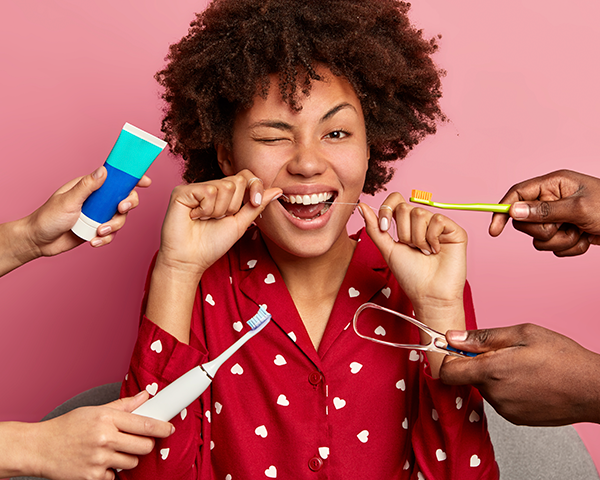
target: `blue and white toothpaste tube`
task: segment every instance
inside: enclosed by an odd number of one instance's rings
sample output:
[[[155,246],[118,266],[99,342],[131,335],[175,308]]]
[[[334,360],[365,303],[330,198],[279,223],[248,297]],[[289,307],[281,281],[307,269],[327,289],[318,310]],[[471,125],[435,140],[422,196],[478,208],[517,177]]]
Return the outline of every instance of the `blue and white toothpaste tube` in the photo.
[[[110,220],[117,211],[118,204],[127,197],[151,165],[167,144],[158,138],[126,122],[104,165],[107,170],[107,177],[102,186],[91,194],[83,204],[80,217],[71,230],[78,236],[87,241],[95,237],[98,226]]]

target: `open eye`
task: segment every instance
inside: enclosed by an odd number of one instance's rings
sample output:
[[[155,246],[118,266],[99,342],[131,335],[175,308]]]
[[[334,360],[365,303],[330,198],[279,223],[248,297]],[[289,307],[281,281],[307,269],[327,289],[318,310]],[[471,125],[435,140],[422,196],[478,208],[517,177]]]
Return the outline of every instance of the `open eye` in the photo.
[[[325,138],[337,139],[341,139],[350,136],[350,133],[347,132],[343,130],[335,130],[326,135]]]

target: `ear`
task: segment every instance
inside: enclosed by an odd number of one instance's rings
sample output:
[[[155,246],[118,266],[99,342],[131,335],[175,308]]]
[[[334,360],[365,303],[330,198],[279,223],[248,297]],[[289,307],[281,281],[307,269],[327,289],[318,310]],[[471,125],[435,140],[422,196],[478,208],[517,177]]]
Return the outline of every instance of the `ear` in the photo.
[[[217,160],[220,168],[224,175],[229,176],[235,175],[236,172],[234,170],[232,160],[232,153],[230,149],[223,145],[219,144],[215,146],[217,153]]]

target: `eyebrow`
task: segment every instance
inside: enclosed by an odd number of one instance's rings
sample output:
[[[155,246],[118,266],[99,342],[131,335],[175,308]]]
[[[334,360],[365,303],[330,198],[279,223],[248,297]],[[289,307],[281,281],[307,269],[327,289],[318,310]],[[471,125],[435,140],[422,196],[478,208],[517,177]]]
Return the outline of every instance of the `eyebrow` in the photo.
[[[294,128],[292,125],[286,122],[279,120],[264,120],[253,123],[250,127],[250,130],[259,127],[267,127],[285,131],[290,131]],[[346,108],[350,108],[356,112],[355,107],[349,103],[345,102],[334,107],[324,114],[319,121],[319,123],[322,123],[333,117],[335,115],[340,111]]]

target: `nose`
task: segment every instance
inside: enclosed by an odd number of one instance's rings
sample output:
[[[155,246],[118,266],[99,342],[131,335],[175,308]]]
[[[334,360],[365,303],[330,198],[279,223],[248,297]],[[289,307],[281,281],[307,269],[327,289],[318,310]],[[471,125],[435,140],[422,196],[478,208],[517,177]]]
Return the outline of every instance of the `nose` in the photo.
[[[324,154],[317,145],[298,145],[293,157],[288,163],[287,168],[289,173],[293,175],[297,175],[308,178],[323,174],[326,171],[328,163]]]

